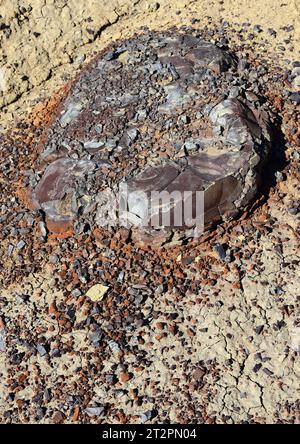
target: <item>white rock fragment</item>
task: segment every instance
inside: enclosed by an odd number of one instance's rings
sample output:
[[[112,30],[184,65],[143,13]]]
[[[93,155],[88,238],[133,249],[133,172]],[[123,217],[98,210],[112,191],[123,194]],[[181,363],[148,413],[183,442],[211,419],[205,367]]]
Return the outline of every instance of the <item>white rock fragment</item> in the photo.
[[[100,407],[102,406],[98,407],[88,407],[83,411],[90,416],[100,416],[104,411],[104,407]]]
[[[96,302],[101,301],[109,289],[110,288],[101,284],[96,284],[87,291],[86,296],[90,298],[93,302]]]
[[[5,352],[6,350],[6,333],[5,329],[1,329],[0,332],[0,352]]]

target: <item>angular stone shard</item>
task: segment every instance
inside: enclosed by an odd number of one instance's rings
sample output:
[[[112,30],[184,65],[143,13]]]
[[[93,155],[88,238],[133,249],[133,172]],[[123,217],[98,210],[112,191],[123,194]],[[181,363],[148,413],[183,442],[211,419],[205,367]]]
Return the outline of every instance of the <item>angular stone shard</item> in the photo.
[[[93,286],[87,291],[86,296],[91,299],[90,300],[94,302],[98,302],[101,301],[109,289],[110,288],[101,284],[97,284]]]
[[[238,100],[236,99],[228,99],[221,102],[213,108],[209,115],[209,116],[214,126],[215,133],[224,135],[224,140],[227,144],[239,147],[241,147],[248,141],[256,140],[261,141],[261,129],[252,111]]]
[[[195,63],[195,65],[211,68],[215,73],[219,74],[223,71],[225,71],[231,66],[236,63],[232,55],[213,44],[208,42],[201,41],[192,51],[187,54],[187,59]]]
[[[48,218],[58,221],[68,221],[76,216],[78,211],[76,182],[84,180],[85,176],[93,171],[95,164],[91,161],[85,160],[77,161],[65,158],[52,162],[46,169],[34,192],[34,199],[36,206],[42,208],[45,212]]]

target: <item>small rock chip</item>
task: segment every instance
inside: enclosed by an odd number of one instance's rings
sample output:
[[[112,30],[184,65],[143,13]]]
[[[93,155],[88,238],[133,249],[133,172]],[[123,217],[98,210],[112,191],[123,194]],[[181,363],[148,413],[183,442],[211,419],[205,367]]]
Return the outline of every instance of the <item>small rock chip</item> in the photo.
[[[276,37],[277,35],[276,31],[274,29],[270,28],[269,27],[268,32],[271,36]]]
[[[194,371],[193,378],[198,382],[202,382],[202,380],[206,372],[203,368],[200,367],[198,368]]]
[[[300,94],[296,92],[294,93],[292,93],[289,97],[289,99],[293,102],[294,102],[299,105],[300,103]]]
[[[113,353],[119,353],[121,351],[119,346],[118,343],[117,343],[113,341],[109,341],[108,344],[110,348]]]
[[[253,367],[253,372],[256,373],[259,371],[262,366],[262,364],[258,363]]]
[[[296,207],[290,207],[292,208],[288,208],[288,212],[292,215],[297,215],[298,213],[298,208]]]
[[[275,174],[275,175],[277,182],[280,182],[284,180],[284,176],[280,171],[276,171]]]
[[[95,331],[90,334],[90,339],[91,341],[96,347],[100,345],[101,340],[103,336],[103,332],[100,330],[96,331]]]
[[[65,416],[62,412],[58,411],[54,413],[53,418],[53,422],[56,424],[62,423],[64,421],[65,417]]]
[[[223,246],[220,244],[216,244],[214,247],[214,249],[217,253],[219,257],[220,258],[218,259],[225,260],[226,257],[226,253]]]
[[[45,238],[47,237],[47,230],[46,225],[42,220],[40,223],[39,221],[39,226],[41,234],[42,237]]]
[[[5,329],[1,329],[0,332],[0,352],[5,352],[6,350],[6,334]]]
[[[110,287],[105,286],[101,284],[97,284],[90,288],[86,294],[86,296],[90,298],[93,302],[96,302],[101,301],[107,292],[109,288]]]
[[[84,148],[88,150],[89,149],[96,149],[101,148],[105,146],[105,143],[102,141],[86,141],[88,142],[84,142]]]
[[[76,288],[71,292],[71,293],[73,297],[78,297],[82,295],[80,294],[82,294],[80,289]]]
[[[104,407],[100,406],[95,406],[97,407],[88,407],[83,411],[89,416],[100,416],[104,411]]]
[[[24,248],[26,244],[22,239],[19,243],[18,241],[17,248],[19,250],[20,250]]]
[[[255,333],[258,335],[263,331],[264,327],[263,325],[259,325],[261,326],[257,326],[255,329]]]
[[[126,382],[130,380],[130,374],[126,372],[122,372],[120,375],[119,380],[121,382]]]
[[[0,315],[0,330],[6,329],[5,328],[5,323],[2,317]]]
[[[262,31],[262,29],[260,25],[256,25],[253,27],[253,31],[257,33],[263,32]]]
[[[264,368],[263,371],[267,376],[272,376],[274,373],[269,369],[268,368]]]
[[[49,307],[48,312],[50,315],[53,315],[57,313],[57,308],[55,302],[55,301],[51,303],[50,303]]]
[[[80,411],[80,409],[77,405],[74,409],[74,410],[72,418],[72,422],[76,422],[78,419]]]
[[[39,343],[36,347],[38,352],[41,357],[42,357],[47,354],[47,352],[45,348],[45,347],[40,344]]]
[[[149,410],[144,413],[140,415],[140,421],[142,424],[151,419],[152,415],[152,411],[150,410]]]
[[[150,12],[154,12],[158,10],[160,8],[160,4],[157,2],[155,2],[150,4],[149,3],[148,8]]]

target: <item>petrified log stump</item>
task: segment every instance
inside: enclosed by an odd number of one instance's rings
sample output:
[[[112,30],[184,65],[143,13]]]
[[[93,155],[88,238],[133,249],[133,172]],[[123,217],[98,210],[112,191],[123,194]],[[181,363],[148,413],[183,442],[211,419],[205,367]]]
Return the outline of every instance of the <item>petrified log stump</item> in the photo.
[[[235,216],[249,204],[257,194],[262,167],[270,149],[271,133],[267,107],[249,93],[238,68],[235,56],[213,44],[192,35],[172,31],[160,33],[148,32],[109,48],[98,56],[78,75],[49,128],[36,171],[41,177],[34,191],[35,205],[46,213],[47,218],[62,227],[72,221],[88,222],[92,225],[102,225],[105,218],[115,225],[122,225],[119,211],[111,217],[110,213],[117,196],[119,184],[127,186],[127,199],[122,201],[122,214],[133,227],[137,239],[161,242],[177,232],[182,236],[190,236],[194,225],[185,223],[179,226],[174,223],[174,211],[179,203],[174,199],[164,206],[149,207],[149,197],[152,192],[191,192],[192,220],[202,217],[205,228]],[[151,220],[162,212],[169,215],[169,223],[158,226],[151,226]],[[198,191],[203,192],[204,203],[199,211],[193,195]]]

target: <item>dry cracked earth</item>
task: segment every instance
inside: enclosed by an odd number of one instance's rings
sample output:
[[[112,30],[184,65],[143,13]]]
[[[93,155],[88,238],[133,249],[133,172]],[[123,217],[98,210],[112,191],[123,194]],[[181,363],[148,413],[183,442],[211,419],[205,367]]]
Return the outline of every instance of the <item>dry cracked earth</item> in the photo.
[[[127,1],[79,2],[55,0],[1,1],[0,6],[0,107],[1,111],[0,234],[0,422],[5,423],[118,423],[175,424],[204,423],[299,423],[300,332],[299,181],[299,88],[300,84],[299,39],[299,2],[279,3],[269,0],[262,5],[255,0],[250,8],[246,1]],[[93,207],[91,215],[79,206],[71,214],[65,203],[59,207],[64,224],[55,224],[46,201],[36,203],[37,189],[51,163],[67,157],[71,162],[92,162],[105,184],[140,174],[145,166],[157,167],[157,162],[187,162],[203,155],[198,133],[216,113],[211,110],[230,109],[238,102],[238,112],[233,121],[224,121],[213,135],[235,158],[243,158],[248,168],[231,170],[235,179],[239,177],[238,196],[245,197],[237,215],[229,213],[197,238],[176,236],[150,243],[127,227],[104,229],[98,226]],[[112,108],[102,103],[100,92],[93,119],[78,117],[84,107],[69,107],[71,90],[92,107],[95,94],[83,80],[96,62],[100,71],[93,74],[95,83]],[[156,52],[145,55],[145,47],[155,46],[157,29],[162,39],[188,35],[188,46],[162,47],[165,57],[148,78],[141,70],[149,60],[157,65]],[[244,127],[254,139],[251,149],[263,162],[259,171],[245,157]],[[212,61],[211,51],[190,54],[200,43],[193,39],[203,39],[227,57]],[[90,184],[85,172],[81,178],[93,196],[100,185],[97,181]],[[126,77],[132,65],[140,87]],[[132,88],[138,91],[138,105],[131,107]],[[174,83],[187,90],[168,96]],[[207,100],[212,105],[207,116],[194,110],[204,110]],[[228,186],[222,182],[226,204],[234,202],[227,195]],[[220,208],[224,201],[217,201],[218,216],[226,214]],[[124,40],[136,34],[135,39],[124,48]],[[74,133],[81,143],[71,144]],[[269,145],[267,128],[273,128]],[[227,145],[229,132],[235,143]],[[171,107],[170,116],[160,114]],[[255,170],[261,181],[253,180]],[[142,57],[134,52],[142,47]]]

